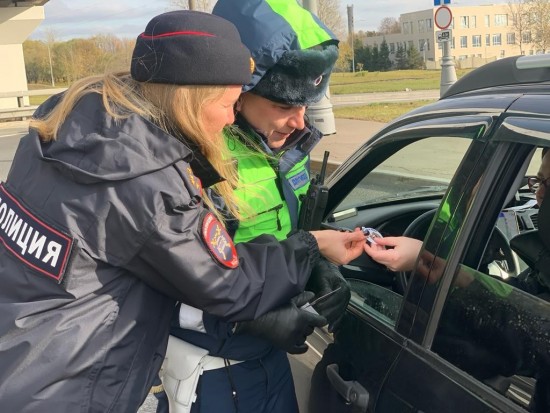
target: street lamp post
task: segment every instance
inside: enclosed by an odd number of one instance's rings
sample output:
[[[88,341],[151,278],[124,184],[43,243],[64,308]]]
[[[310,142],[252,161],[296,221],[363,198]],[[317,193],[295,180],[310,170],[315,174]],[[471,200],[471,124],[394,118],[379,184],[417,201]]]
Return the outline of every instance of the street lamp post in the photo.
[[[52,63],[50,46],[49,42],[46,42],[48,52],[49,64],[51,80],[51,83],[52,87],[55,87],[55,83],[53,73],[53,68]]]
[[[306,113],[309,117],[309,121],[324,135],[328,135],[336,133],[336,129],[332,103],[330,101],[330,92],[328,86],[326,92],[326,93],[320,101],[308,107]],[[318,14],[317,9],[317,0],[303,0],[303,7],[307,10],[316,15]]]
[[[426,60],[426,54],[427,42],[428,41],[424,40],[423,47],[423,53],[424,69],[428,68],[427,67]]]
[[[305,9],[316,15],[318,15],[317,4],[317,0],[303,0],[303,5]]]
[[[355,66],[354,45],[354,24],[353,9],[353,5],[349,5],[347,6],[348,28],[348,35],[350,43],[352,58],[352,73],[355,73]]]

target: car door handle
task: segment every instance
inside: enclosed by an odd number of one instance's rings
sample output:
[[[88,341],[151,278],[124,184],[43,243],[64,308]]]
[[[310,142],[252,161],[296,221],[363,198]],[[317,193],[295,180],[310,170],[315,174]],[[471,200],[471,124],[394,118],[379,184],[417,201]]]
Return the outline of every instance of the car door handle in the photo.
[[[326,367],[327,376],[334,389],[345,399],[346,403],[353,406],[352,412],[366,413],[369,399],[369,393],[358,381],[345,381],[339,374],[339,369],[337,364],[331,364]]]

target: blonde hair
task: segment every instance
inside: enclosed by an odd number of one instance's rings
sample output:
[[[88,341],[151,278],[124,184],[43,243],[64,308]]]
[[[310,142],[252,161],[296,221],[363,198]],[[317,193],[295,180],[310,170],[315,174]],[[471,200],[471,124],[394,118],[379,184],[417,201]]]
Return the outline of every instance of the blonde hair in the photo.
[[[240,218],[238,200],[234,193],[234,189],[238,181],[236,169],[221,132],[214,134],[207,132],[202,115],[205,105],[221,98],[226,90],[226,86],[176,85],[137,82],[130,77],[128,71],[84,78],[72,84],[56,107],[43,118],[31,120],[30,126],[36,129],[42,140],[46,142],[56,139],[57,133],[70,112],[81,97],[89,93],[97,93],[102,95],[102,100],[107,113],[115,119],[127,118],[133,113],[149,120],[168,133],[183,141],[191,141],[225,179],[212,187],[223,199],[230,213],[236,218]],[[203,200],[223,223],[224,217],[221,212],[216,210],[212,201],[207,195],[207,191],[203,191]]]

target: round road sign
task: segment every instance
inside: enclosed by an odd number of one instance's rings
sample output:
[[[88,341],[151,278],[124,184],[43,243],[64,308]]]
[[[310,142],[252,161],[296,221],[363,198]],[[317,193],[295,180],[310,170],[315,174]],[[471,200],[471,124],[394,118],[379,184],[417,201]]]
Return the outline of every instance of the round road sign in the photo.
[[[436,10],[434,18],[435,25],[442,30],[446,29],[451,25],[452,21],[452,14],[450,9],[446,6],[441,6]]]

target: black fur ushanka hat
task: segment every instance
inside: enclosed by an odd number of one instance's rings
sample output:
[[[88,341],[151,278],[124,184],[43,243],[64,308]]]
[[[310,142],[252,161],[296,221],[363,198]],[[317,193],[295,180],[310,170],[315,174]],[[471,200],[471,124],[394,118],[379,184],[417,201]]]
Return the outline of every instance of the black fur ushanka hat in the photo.
[[[312,13],[304,8],[295,0],[218,0],[213,10],[213,14],[220,16],[232,22],[239,31],[242,41],[250,50],[255,66],[251,81],[243,87],[243,92],[250,92],[280,103],[299,106],[306,106],[320,101],[326,92],[330,75],[338,56],[338,40],[330,30]]]

